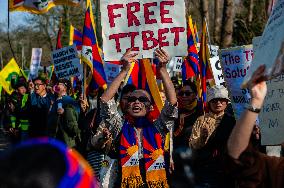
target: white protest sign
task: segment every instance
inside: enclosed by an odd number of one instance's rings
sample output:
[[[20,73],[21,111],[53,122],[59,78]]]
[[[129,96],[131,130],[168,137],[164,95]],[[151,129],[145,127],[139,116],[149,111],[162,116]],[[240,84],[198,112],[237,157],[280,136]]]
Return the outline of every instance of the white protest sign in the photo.
[[[271,78],[280,74],[284,72],[284,57],[283,59],[284,53],[284,34],[283,36],[284,28],[284,0],[278,0],[276,5],[275,5],[267,23],[258,46],[255,50],[255,56],[253,60],[253,65],[250,70],[243,83],[246,84],[250,78],[252,74],[260,65],[265,64],[266,66],[266,74]]]
[[[174,57],[172,58],[174,62],[173,71],[177,72],[181,72],[182,70],[182,64],[184,60],[183,61],[183,57]]]
[[[121,0],[100,0],[100,7],[102,20],[103,40],[103,50],[105,54],[105,61],[115,61],[120,59],[127,49],[131,48],[135,51],[139,51],[139,59],[144,58],[154,58],[154,50],[159,47],[164,49],[168,52],[170,56],[185,56],[187,53],[187,39],[186,30],[185,7],[184,0],[139,0],[141,1],[133,0],[129,0],[125,1]]]
[[[223,85],[225,86],[224,74],[223,73],[221,64],[219,58],[219,56],[214,56],[208,60],[210,60],[211,69],[214,77],[215,83],[217,85]]]
[[[113,82],[114,78],[119,74],[121,67],[121,65],[111,63],[105,62],[104,65],[104,70],[106,75],[106,79],[107,83],[109,83]]]
[[[284,142],[284,118],[283,114],[284,108],[284,74],[283,74],[271,80],[267,81],[267,84],[268,90],[262,110],[260,114],[259,115],[260,126],[261,132],[261,144],[264,145],[276,145],[280,144]]]
[[[214,57],[220,55],[218,54],[219,52],[219,46],[213,45],[209,45],[208,43],[208,48],[211,56],[212,55]],[[197,49],[199,53],[200,47],[200,43],[197,43]]]
[[[261,36],[256,36],[258,37],[254,37],[252,40],[252,42],[254,53],[256,51],[261,41]]]
[[[210,55],[211,53],[213,57],[218,56],[219,56],[218,52],[219,54],[219,46],[213,45],[209,45],[208,43],[208,49],[211,51]]]
[[[54,70],[58,79],[64,78],[68,79],[72,76],[77,76],[82,78],[83,73],[82,66],[80,63],[80,59],[77,56],[77,51],[75,45],[70,46],[66,47],[53,51],[52,54],[52,62],[54,65]]]
[[[32,54],[31,59],[30,70],[29,77],[28,79],[30,80],[36,78],[38,76],[38,72],[41,60],[42,54],[42,48],[32,48]]]
[[[241,85],[243,82],[243,80],[247,73],[250,67],[253,56],[253,54],[252,45],[249,45],[245,46],[226,49],[223,49],[220,51],[221,63],[223,70],[224,78],[231,97],[231,101],[234,111],[236,119],[238,119],[243,111],[246,104],[248,104],[250,99],[249,90],[247,89],[241,89]]]

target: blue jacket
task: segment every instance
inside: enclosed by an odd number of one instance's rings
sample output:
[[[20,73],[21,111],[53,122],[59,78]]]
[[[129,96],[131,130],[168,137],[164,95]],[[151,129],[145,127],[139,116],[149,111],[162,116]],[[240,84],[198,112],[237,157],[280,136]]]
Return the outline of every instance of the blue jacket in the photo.
[[[42,97],[37,94],[33,92],[30,95],[29,105],[30,113],[29,121],[30,123],[30,133],[32,137],[45,136],[47,136],[47,127],[48,115],[51,105],[52,101],[54,101],[54,97],[53,94],[47,93],[46,96]]]

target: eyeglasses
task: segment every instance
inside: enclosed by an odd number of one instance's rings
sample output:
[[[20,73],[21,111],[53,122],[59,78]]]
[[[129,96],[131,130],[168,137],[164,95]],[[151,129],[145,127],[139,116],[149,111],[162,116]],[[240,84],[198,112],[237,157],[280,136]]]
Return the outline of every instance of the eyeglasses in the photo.
[[[177,94],[180,96],[189,96],[193,94],[194,94],[194,92],[188,91],[181,91]]]
[[[37,84],[33,84],[38,87],[38,86],[43,85],[45,84],[35,83]]]
[[[140,102],[144,103],[149,102],[150,102],[148,98],[144,96],[137,97],[134,96],[128,97],[127,101],[128,99],[128,102],[135,102],[137,100]]]
[[[229,101],[227,99],[223,98],[217,98],[210,100],[210,102],[215,104],[218,103],[219,100],[221,104],[222,103]]]
[[[68,84],[67,83],[59,82],[58,85],[62,85],[66,87],[68,87]]]

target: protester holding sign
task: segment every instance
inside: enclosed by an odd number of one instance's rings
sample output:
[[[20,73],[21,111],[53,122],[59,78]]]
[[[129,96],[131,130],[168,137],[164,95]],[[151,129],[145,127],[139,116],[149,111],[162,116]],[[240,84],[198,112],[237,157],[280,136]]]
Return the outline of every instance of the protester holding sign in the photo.
[[[167,100],[160,115],[156,120],[148,118],[149,112],[153,109],[151,96],[144,90],[135,90],[128,98],[128,104],[127,113],[123,120],[117,111],[117,107],[113,98],[123,80],[126,76],[137,53],[133,53],[129,49],[122,58],[123,66],[121,71],[108,88],[108,90],[101,96],[102,102],[101,115],[104,122],[112,134],[106,136],[114,145],[113,151],[115,152],[120,161],[121,168],[119,181],[120,187],[140,187],[146,185],[153,187],[159,186],[164,187],[168,187],[166,176],[165,165],[163,153],[163,146],[166,134],[170,128],[168,125],[172,125],[174,120],[177,115],[177,101],[174,88],[166,69],[166,65],[169,61],[169,57],[163,49],[157,49],[155,52],[159,61],[159,70],[164,86]]]
[[[236,177],[238,187],[254,187],[265,188],[267,187],[280,188],[284,187],[283,177],[284,167],[284,157],[270,157],[266,155],[260,153],[254,150],[249,143],[250,138],[254,127],[255,122],[263,104],[267,93],[267,86],[265,81],[267,78],[265,75],[265,71],[266,67],[262,65],[254,72],[249,82],[248,81],[250,89],[252,98],[250,104],[247,109],[243,113],[241,117],[237,122],[229,138],[227,145],[228,153],[229,155],[226,162],[227,170],[235,179]]]

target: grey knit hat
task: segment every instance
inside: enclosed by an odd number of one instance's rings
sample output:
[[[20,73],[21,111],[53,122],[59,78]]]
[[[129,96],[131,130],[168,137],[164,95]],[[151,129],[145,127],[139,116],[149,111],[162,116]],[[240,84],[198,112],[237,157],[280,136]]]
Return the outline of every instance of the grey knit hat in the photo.
[[[228,94],[228,90],[223,86],[222,85],[220,86],[214,85],[216,86],[211,87],[213,88],[208,89],[207,94],[207,100],[209,103],[212,99],[219,98],[228,99],[226,100],[230,101]]]

